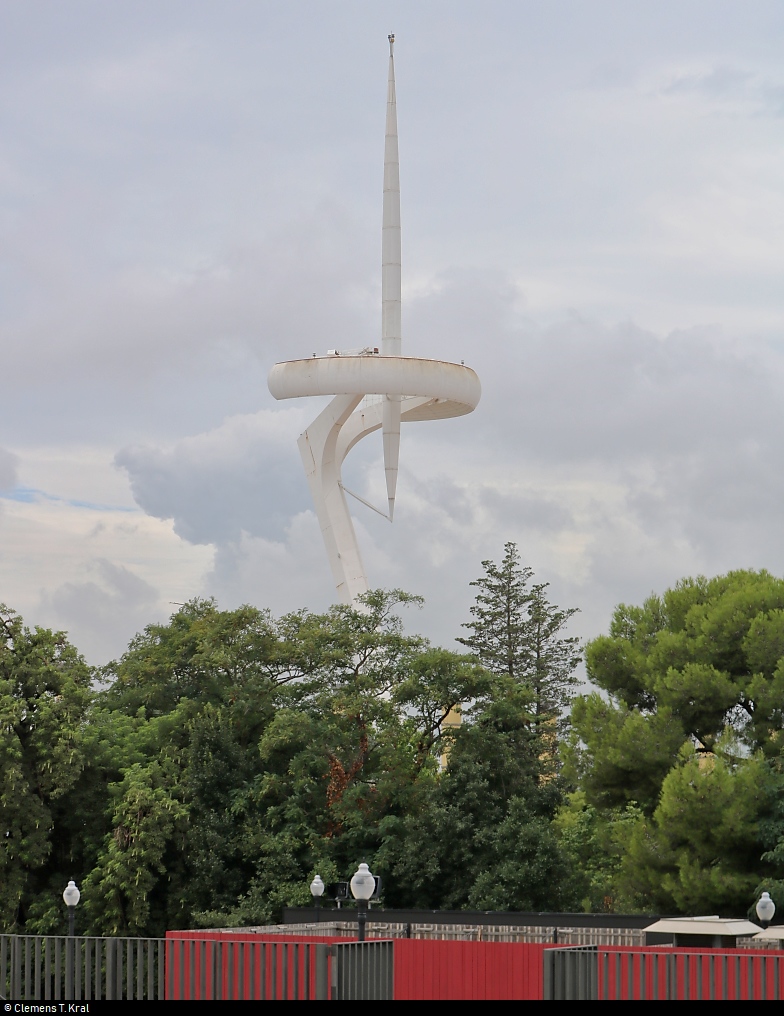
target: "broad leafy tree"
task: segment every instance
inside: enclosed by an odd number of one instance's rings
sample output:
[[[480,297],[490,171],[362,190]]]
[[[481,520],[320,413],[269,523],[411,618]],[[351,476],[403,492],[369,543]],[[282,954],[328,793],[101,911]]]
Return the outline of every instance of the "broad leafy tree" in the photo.
[[[15,613],[0,604],[0,913],[5,931],[57,912],[57,888],[62,892],[65,874],[80,862],[78,839],[54,837],[52,832],[63,813],[65,799],[78,780],[85,764],[84,725],[90,702],[91,671],[63,633],[37,628],[30,630]]]

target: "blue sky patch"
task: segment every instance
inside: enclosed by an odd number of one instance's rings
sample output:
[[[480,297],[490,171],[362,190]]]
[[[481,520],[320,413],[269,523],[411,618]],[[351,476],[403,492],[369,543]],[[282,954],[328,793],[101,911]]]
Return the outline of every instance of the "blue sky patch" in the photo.
[[[136,507],[101,504],[82,500],[65,498],[33,488],[23,487],[16,487],[9,491],[0,492],[0,499],[8,500],[25,503],[33,503],[43,501],[47,501],[65,504],[71,507],[81,508],[98,512],[119,512],[134,513],[140,510]]]

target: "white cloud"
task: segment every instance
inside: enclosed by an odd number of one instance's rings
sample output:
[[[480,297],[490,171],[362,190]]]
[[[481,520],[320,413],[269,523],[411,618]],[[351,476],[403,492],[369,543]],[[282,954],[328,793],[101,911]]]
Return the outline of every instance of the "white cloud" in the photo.
[[[448,643],[468,616],[472,578],[511,538],[560,602],[584,608],[577,624],[585,635],[603,627],[614,602],[639,598],[686,573],[750,565],[784,571],[781,529],[784,299],[780,282],[784,219],[780,5],[764,1],[749,12],[706,3],[511,5],[397,3],[404,244],[404,350],[466,362],[480,373],[485,396],[472,418],[406,427],[395,526],[355,508],[370,581],[426,594],[429,605],[412,623]],[[30,0],[5,21],[6,56],[0,71],[0,343],[0,443],[0,596],[35,622],[68,626],[95,660],[117,654],[134,629],[192,595],[216,593],[227,606],[247,600],[279,610],[328,604],[332,584],[296,449],[296,435],[318,411],[311,405],[273,406],[264,379],[272,362],[336,346],[359,346],[378,336],[381,168],[387,11],[362,4],[210,5],[141,2],[100,17],[95,4],[74,0],[65,8]],[[373,437],[351,453],[348,485],[383,503],[379,443]]]
[[[465,271],[409,300],[411,332],[427,335],[430,355],[456,355],[483,324],[480,370],[484,395],[473,417],[403,428],[403,472],[394,527],[356,506],[358,528],[371,584],[423,592],[430,602],[421,621],[434,637],[451,641],[471,603],[468,582],[478,574],[482,558],[498,556],[505,540],[515,540],[539,577],[552,583],[554,597],[590,606],[577,625],[587,636],[618,600],[639,598],[688,572],[748,566],[784,567],[784,540],[777,535],[784,471],[782,388],[784,359],[769,343],[739,342],[705,328],[662,337],[629,325],[608,328],[576,317],[542,328],[523,314],[524,300],[510,279]],[[174,530],[188,541],[216,546],[215,567],[200,589],[232,604],[247,599],[279,610],[326,604],[331,583],[299,461],[295,438],[319,408],[306,404],[229,418],[217,429],[164,446],[122,450],[115,460],[127,470],[137,502],[151,515],[174,520]],[[379,443],[370,437],[347,461],[346,481],[374,502],[384,502]]]
[[[212,548],[193,547],[174,535],[171,524],[147,516],[139,511],[96,506],[31,492],[3,499],[0,517],[0,599],[23,615],[28,623],[67,630],[78,647],[95,664],[120,654],[130,638],[147,623],[165,618],[172,610],[169,601],[184,601],[197,594],[204,574],[210,569],[214,555]],[[95,466],[93,476],[100,475],[101,469]]]
[[[0,491],[6,491],[16,486],[17,481],[17,469],[18,457],[14,454],[0,446]]]
[[[282,534],[290,519],[306,503],[307,489],[298,464],[298,454],[292,436],[305,428],[307,410],[297,408],[277,411],[262,410],[256,414],[232,417],[214,431],[184,439],[168,449],[149,447],[126,448],[117,453],[115,463],[127,471],[136,502],[149,514],[164,519],[173,519],[175,532],[194,543],[227,543],[239,540],[243,532],[256,536],[274,536]]]
[[[162,609],[158,590],[126,567],[99,558],[85,563],[90,578],[82,582],[68,581],[43,594],[41,610],[56,619],[56,627],[66,629],[77,646],[88,647],[92,660],[108,661],[136,633],[152,622],[161,620],[177,608]]]

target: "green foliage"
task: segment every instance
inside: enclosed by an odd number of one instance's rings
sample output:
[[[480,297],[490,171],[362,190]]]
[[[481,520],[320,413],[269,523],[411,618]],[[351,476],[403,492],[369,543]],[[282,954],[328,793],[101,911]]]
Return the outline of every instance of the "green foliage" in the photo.
[[[576,698],[572,711],[572,724],[576,734],[562,750],[567,772],[584,790],[590,802],[604,808],[621,807],[633,801],[652,807],[658,799],[662,782],[674,763],[685,736],[682,727],[673,718],[671,710],[663,708],[649,714],[627,707],[623,701],[609,702],[598,693]],[[578,737],[588,749],[583,749]]]
[[[471,637],[457,640],[476,653],[485,667],[495,673],[503,673],[522,682],[530,669],[531,661],[527,621],[531,594],[529,583],[534,574],[529,567],[521,567],[516,544],[506,543],[504,549],[504,555],[500,567],[490,560],[481,562],[486,574],[481,578],[470,583],[478,589],[475,605],[470,609],[474,620],[464,625],[472,631]]]
[[[245,924],[275,913],[282,903],[307,901],[302,872],[318,868],[350,874],[362,859],[376,864],[389,828],[399,828],[404,818],[428,808],[438,784],[438,758],[445,742],[462,736],[443,730],[443,721],[451,707],[489,693],[494,679],[470,658],[427,648],[421,639],[404,636],[399,618],[390,609],[411,599],[396,593],[370,595],[365,613],[336,607],[322,619],[326,632],[320,640],[323,645],[342,646],[345,657],[332,650],[320,678],[291,687],[258,745],[265,770],[255,780],[242,811],[247,818],[247,850],[259,859],[249,891],[234,915]]]
[[[780,654],[784,640],[784,581],[763,572],[739,571],[713,579],[685,579],[661,597],[651,596],[640,609],[621,605],[614,614],[609,636],[598,637],[585,647],[588,677],[605,693],[576,700],[572,716],[574,735],[567,757],[569,774],[580,781],[590,802],[606,807],[636,800],[649,814],[657,806],[660,789],[669,769],[677,763],[679,748],[688,740],[702,754],[720,753],[729,760],[757,750],[772,758],[779,753],[784,699],[784,660]]]
[[[4,742],[7,826],[16,821],[21,833],[6,837],[6,895],[26,930],[59,931],[64,914],[59,896],[67,879],[74,877],[84,892],[78,915],[81,932],[106,934],[160,934],[168,928],[266,923],[278,919],[283,905],[309,902],[308,883],[317,870],[328,882],[347,878],[362,859],[390,875],[388,901],[414,903],[422,897],[419,873],[409,883],[395,880],[427,846],[420,839],[429,822],[445,831],[428,860],[453,906],[534,906],[568,893],[573,878],[549,825],[561,791],[533,722],[531,686],[485,669],[476,658],[429,647],[424,639],[404,634],[399,609],[421,601],[403,592],[369,592],[358,610],[338,605],[320,616],[302,610],[278,619],[249,607],[223,613],[211,600],[188,603],[165,625],[152,625],[134,639],[121,659],[103,670],[104,691],[90,694],[90,673],[60,635],[29,633],[11,615],[4,707],[21,732],[34,700],[45,741],[19,735]],[[444,722],[452,709],[461,711],[463,724],[457,729]],[[26,660],[36,657],[34,681]],[[18,901],[32,887],[25,909]],[[41,697],[39,685],[55,694]]]
[[[575,791],[567,796],[556,816],[553,825],[561,848],[570,860],[572,868],[582,876],[581,894],[581,909],[586,912],[629,913],[642,908],[639,894],[629,894],[623,876],[623,865],[632,833],[643,814],[633,801],[622,808],[602,810],[586,803],[584,791]]]
[[[70,854],[67,844],[53,842],[51,835],[58,806],[77,781],[85,763],[83,726],[90,699],[90,670],[63,634],[37,628],[29,631],[18,616],[0,604],[0,827],[3,836],[0,851],[0,913],[4,929],[23,927],[34,903],[38,913],[50,912],[52,903],[50,883],[67,864]]]
[[[529,586],[533,571],[520,565],[518,549],[514,543],[506,543],[500,567],[490,560],[481,562],[486,575],[470,584],[479,590],[471,612],[473,620],[463,626],[471,630],[471,636],[457,640],[475,653],[483,666],[493,673],[506,675],[532,689],[533,716],[540,725],[554,720],[569,703],[575,683],[574,671],[581,658],[577,639],[563,637],[562,633],[569,619],[576,613],[576,609],[562,610],[549,603],[545,594],[547,583]]]
[[[84,892],[77,918],[82,933],[146,935],[180,927],[262,924],[278,920],[284,905],[309,903],[308,883],[317,872],[328,882],[346,879],[363,859],[385,879],[385,904],[431,908],[638,910],[743,912],[764,888],[784,904],[784,762],[780,746],[784,710],[784,583],[763,572],[738,572],[716,579],[686,580],[640,607],[618,607],[608,634],[589,643],[586,663],[597,690],[574,700],[562,771],[555,753],[557,723],[571,694],[578,647],[562,631],[572,612],[553,607],[509,543],[500,567],[486,561],[462,656],[405,633],[400,611],[421,601],[400,591],[368,593],[357,609],[339,605],[320,615],[301,610],[279,618],[248,606],[222,612],[212,600],[187,603],[166,624],[150,625],[102,675],[102,691],[93,689],[94,675],[61,633],[27,629],[14,613],[0,609],[0,812],[3,822],[0,904],[4,928],[40,932],[63,931],[62,888],[73,877]]]
[[[498,676],[466,714],[466,722],[455,733],[447,770],[439,779],[434,778],[418,808],[388,816],[382,824],[383,838],[374,862],[389,875],[388,902],[393,905],[427,907],[540,910],[574,906],[578,897],[575,878],[551,828],[551,819],[560,800],[560,788],[541,755],[541,742],[530,720],[530,694],[505,675]]]
[[[765,572],[739,571],[713,579],[685,579],[659,597],[650,596],[641,607],[619,606],[613,617],[609,634],[595,639],[586,646],[587,673],[601,691],[575,699],[572,714],[573,736],[563,751],[566,775],[582,789],[586,803],[612,824],[618,812],[636,801],[642,810],[627,838],[619,870],[613,875],[618,895],[629,907],[678,912],[744,912],[762,878],[784,876],[779,857],[784,823],[774,819],[781,795],[778,773],[784,703],[784,582]]]
[[[122,782],[113,786],[116,801],[112,817],[113,830],[106,837],[105,846],[95,867],[84,880],[85,911],[91,926],[106,935],[141,935],[149,927],[152,891],[166,871],[164,859],[169,841],[177,824],[185,815],[185,809],[171,792],[171,780],[167,778],[158,762],[147,764],[135,764],[125,771]]]
[[[685,747],[680,765],[672,769],[664,781],[659,804],[652,817],[639,819],[630,839],[624,869],[626,891],[649,901],[662,910],[689,913],[743,913],[765,868],[760,862],[761,846],[759,819],[769,802],[768,767],[761,754],[736,766],[717,756],[705,756]]]

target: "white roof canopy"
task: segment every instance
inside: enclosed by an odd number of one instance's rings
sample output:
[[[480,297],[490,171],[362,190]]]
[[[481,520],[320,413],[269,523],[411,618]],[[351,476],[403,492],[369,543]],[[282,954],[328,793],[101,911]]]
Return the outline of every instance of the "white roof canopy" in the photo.
[[[749,936],[754,935],[761,930],[759,926],[747,920],[726,918],[709,916],[662,919],[645,928],[646,932],[678,935]]]

